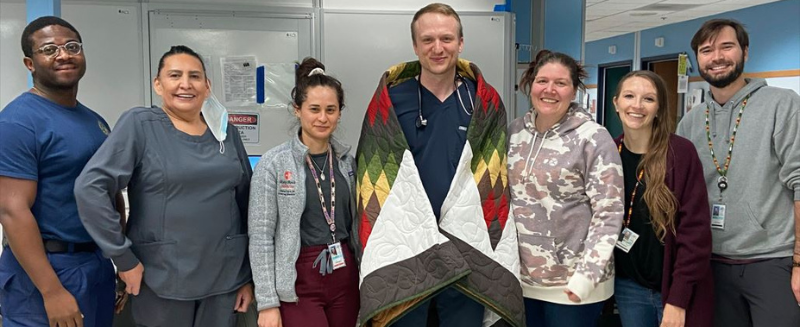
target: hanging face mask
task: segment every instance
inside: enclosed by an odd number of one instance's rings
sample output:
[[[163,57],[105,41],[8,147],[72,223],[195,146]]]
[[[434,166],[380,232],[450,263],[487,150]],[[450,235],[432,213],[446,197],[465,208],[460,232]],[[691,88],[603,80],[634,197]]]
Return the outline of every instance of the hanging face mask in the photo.
[[[213,93],[210,93],[206,100],[204,102],[201,111],[208,127],[214,136],[220,143],[220,153],[224,152],[224,147],[223,143],[227,136],[228,118],[228,114],[227,110],[218,100]]]

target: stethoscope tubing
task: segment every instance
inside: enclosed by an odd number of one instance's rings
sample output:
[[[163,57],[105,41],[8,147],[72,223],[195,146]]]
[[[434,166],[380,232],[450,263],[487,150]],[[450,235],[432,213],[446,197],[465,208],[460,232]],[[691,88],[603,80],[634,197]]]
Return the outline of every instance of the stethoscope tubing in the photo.
[[[454,81],[454,85],[458,100],[462,108],[467,115],[471,116],[474,109],[474,103],[471,92],[468,86],[464,77],[457,73],[455,74]],[[416,127],[421,128],[427,125],[427,119],[423,118],[422,107],[422,101],[421,97],[422,87],[421,80],[420,82],[418,78],[418,118],[416,122]],[[460,94],[459,85],[456,83],[460,80],[465,87],[467,91],[469,100],[471,105],[471,107],[468,111]]]

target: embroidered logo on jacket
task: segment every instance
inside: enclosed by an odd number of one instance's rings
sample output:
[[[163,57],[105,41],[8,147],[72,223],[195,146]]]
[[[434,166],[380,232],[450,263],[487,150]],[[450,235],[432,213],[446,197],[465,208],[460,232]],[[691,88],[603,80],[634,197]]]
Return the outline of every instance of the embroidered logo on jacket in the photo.
[[[292,196],[296,194],[296,182],[292,179],[293,175],[292,171],[286,170],[283,174],[283,179],[279,180],[279,185],[278,194],[285,196]]]

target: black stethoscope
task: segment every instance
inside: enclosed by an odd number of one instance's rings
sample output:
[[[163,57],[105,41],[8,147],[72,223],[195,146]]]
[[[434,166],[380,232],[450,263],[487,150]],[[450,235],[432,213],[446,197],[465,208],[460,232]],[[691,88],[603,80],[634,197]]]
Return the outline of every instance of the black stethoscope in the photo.
[[[457,96],[458,100],[461,105],[462,109],[469,116],[471,116],[474,110],[474,104],[470,89],[466,82],[466,79],[461,76],[460,74],[456,73],[454,80],[454,86]],[[416,121],[416,127],[421,128],[427,125],[427,119],[424,118],[422,112],[422,97],[421,99],[422,87],[421,83],[418,78],[418,118]],[[460,80],[465,87],[467,91],[471,107],[468,111],[466,108],[462,98],[461,99],[458,82]]]

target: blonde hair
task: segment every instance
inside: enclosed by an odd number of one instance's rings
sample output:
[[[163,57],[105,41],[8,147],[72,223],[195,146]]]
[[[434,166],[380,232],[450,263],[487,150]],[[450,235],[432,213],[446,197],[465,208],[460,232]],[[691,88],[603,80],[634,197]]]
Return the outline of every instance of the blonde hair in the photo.
[[[416,40],[415,32],[416,32],[415,24],[422,15],[428,13],[436,13],[441,14],[447,16],[454,17],[457,23],[458,27],[458,37],[463,39],[463,30],[460,18],[456,11],[450,6],[446,4],[440,3],[432,3],[417,11],[414,16],[411,23],[411,28],[412,40],[415,44]]]

